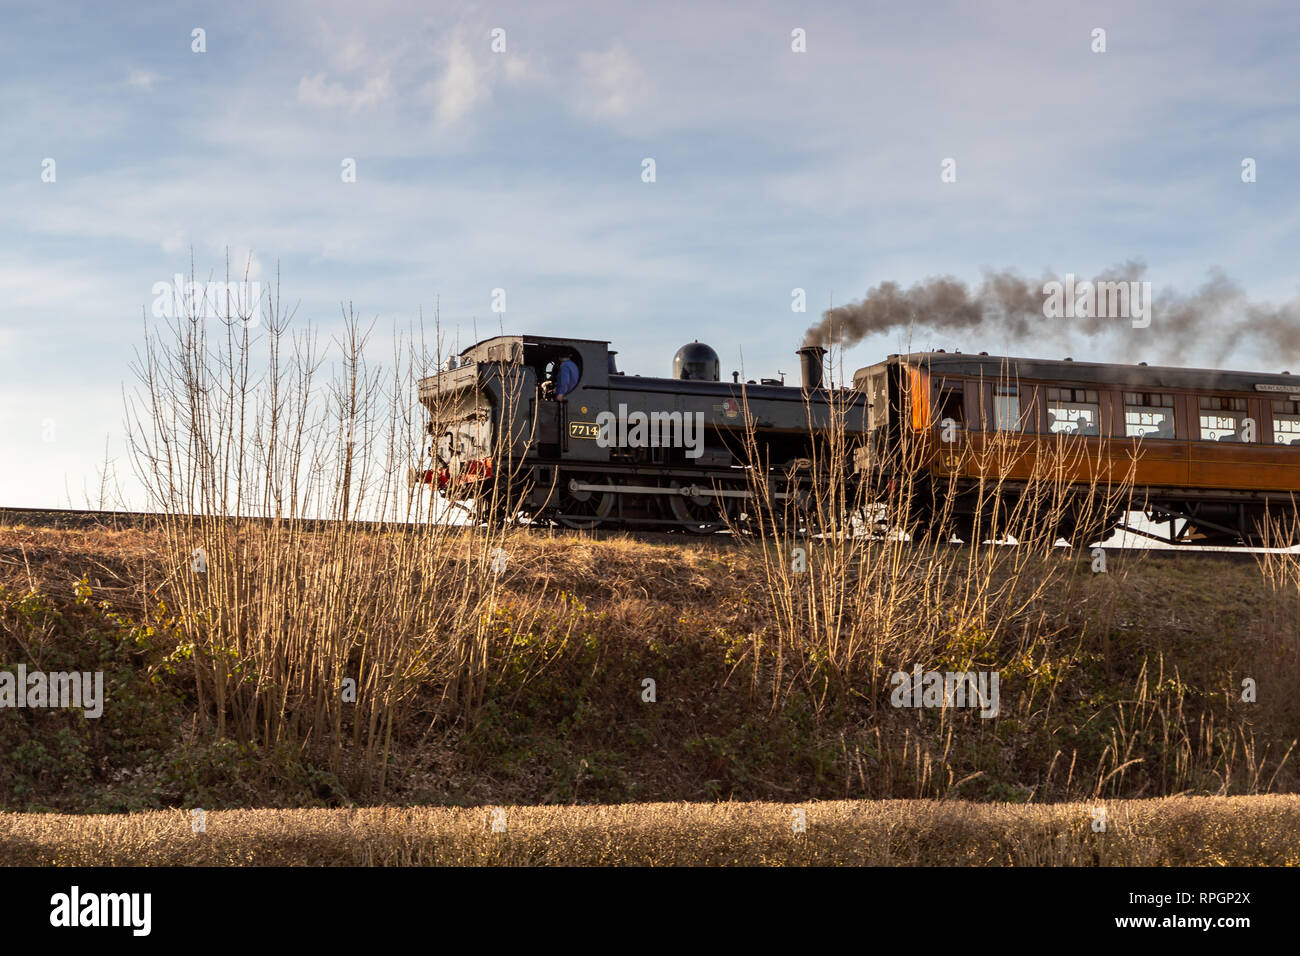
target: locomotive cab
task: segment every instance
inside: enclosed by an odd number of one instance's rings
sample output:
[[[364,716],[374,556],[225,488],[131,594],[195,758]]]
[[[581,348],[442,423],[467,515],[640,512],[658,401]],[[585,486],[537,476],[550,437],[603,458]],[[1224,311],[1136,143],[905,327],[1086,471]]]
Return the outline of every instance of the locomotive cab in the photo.
[[[607,342],[530,336],[496,336],[464,350],[436,374],[419,381],[419,396],[429,413],[430,456],[433,467],[423,478],[454,498],[470,498],[476,494],[475,485],[526,456],[530,448],[544,456],[560,456],[567,450],[571,418],[579,417],[608,387],[610,362]],[[555,372],[566,357],[575,361],[581,374],[568,403],[555,401]]]

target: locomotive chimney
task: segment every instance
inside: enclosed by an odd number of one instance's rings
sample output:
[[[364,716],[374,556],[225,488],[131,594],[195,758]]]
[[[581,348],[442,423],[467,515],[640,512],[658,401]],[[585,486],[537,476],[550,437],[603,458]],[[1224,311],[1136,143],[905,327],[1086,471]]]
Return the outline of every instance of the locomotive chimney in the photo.
[[[827,351],[824,347],[813,345],[808,345],[797,350],[801,366],[802,384],[804,391],[812,391],[822,388],[823,382],[823,359]]]

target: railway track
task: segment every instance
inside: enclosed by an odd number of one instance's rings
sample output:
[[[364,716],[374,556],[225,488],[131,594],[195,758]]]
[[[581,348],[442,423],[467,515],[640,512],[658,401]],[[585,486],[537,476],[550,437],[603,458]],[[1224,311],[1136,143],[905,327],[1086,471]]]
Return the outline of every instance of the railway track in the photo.
[[[157,513],[79,509],[0,507],[0,528],[16,525],[67,530],[98,528],[117,530],[149,527],[163,516]],[[595,529],[579,531],[558,526],[532,528],[538,532],[600,540],[623,536],[630,536],[649,541],[681,541],[685,538],[721,543],[729,542],[733,539],[725,530],[711,535],[687,535],[654,530],[610,529]],[[351,523],[362,527],[387,532],[412,531],[421,526],[415,524],[358,520]],[[309,531],[323,531],[338,524],[339,519],[302,519],[301,524]],[[276,519],[246,516],[242,520],[254,523],[268,523]],[[202,516],[193,515],[195,521]]]
[[[160,513],[77,509],[0,508],[0,526],[18,524],[36,527],[63,529],[107,528],[117,530],[148,527],[163,517]],[[370,521],[354,521],[356,525],[390,532],[398,530],[415,529],[417,525]],[[340,523],[337,519],[300,519],[306,530],[322,531]],[[258,524],[270,523],[276,519],[245,515],[241,520]],[[203,518],[199,515],[191,515],[196,522]]]
[[[148,527],[161,517],[158,513],[80,509],[0,507],[0,529],[14,525],[69,530],[99,528],[118,530]],[[716,546],[732,546],[738,543],[727,530],[704,535],[644,529],[603,529],[577,530],[556,526],[529,529],[545,534],[599,541],[613,538],[630,537],[649,542],[678,543],[688,541]],[[1111,555],[1124,554],[1159,560],[1172,560],[1177,555],[1195,554],[1233,560],[1254,560],[1265,551],[1260,548],[1186,545],[1153,547],[1140,543],[1140,539],[1129,544],[1108,543],[1102,547]],[[417,529],[418,525],[387,522],[357,521],[358,525],[390,533]],[[304,519],[303,524],[308,531],[323,531],[339,523],[337,519]],[[246,517],[246,521],[261,523],[275,520],[270,518]]]
[[[20,524],[30,526],[64,529],[74,529],[96,527],[105,527],[117,529],[144,526],[158,516],[151,513],[73,509],[0,508],[0,525]]]

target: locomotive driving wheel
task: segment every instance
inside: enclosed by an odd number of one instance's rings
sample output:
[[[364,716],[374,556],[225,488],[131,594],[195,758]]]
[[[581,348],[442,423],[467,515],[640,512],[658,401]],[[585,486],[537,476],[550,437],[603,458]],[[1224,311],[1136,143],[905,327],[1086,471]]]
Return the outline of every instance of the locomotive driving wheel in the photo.
[[[589,530],[600,525],[614,513],[616,505],[616,493],[597,491],[580,487],[580,485],[601,485],[609,483],[603,476],[577,473],[569,473],[560,475],[560,513],[556,516],[561,525],[578,530]]]
[[[727,528],[727,514],[734,511],[730,503],[736,499],[716,496],[710,493],[713,489],[703,485],[671,480],[667,485],[674,493],[664,496],[667,500],[669,512],[683,530],[697,534],[708,534]]]

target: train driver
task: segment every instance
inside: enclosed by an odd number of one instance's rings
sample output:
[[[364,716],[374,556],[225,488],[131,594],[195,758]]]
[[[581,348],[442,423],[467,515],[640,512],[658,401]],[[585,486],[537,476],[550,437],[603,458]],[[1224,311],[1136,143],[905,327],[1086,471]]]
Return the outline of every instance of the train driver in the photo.
[[[566,356],[561,362],[556,374],[556,396],[559,401],[565,401],[568,395],[576,389],[581,379],[581,373],[577,364],[571,356]]]

